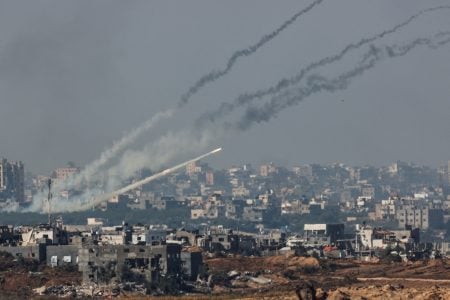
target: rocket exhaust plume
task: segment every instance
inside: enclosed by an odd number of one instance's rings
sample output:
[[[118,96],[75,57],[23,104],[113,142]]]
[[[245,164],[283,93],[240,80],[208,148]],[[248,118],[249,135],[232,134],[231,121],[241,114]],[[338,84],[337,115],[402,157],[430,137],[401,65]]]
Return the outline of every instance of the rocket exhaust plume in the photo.
[[[146,131],[153,127],[157,123],[163,119],[168,118],[172,116],[173,112],[172,110],[165,110],[167,111],[162,111],[156,114],[150,119],[126,134],[121,139],[117,141],[109,148],[101,153],[100,157],[96,160],[92,162],[87,166],[78,174],[74,176],[71,180],[65,183],[66,187],[69,183],[72,187],[73,186],[80,184],[82,180],[89,181],[90,177],[94,175],[98,170],[102,166],[132,143],[135,142],[138,137]]]
[[[159,122],[172,116],[173,114],[173,110],[169,109],[156,113],[153,117],[132,130],[126,134],[119,140],[114,143],[111,147],[103,151],[100,155],[100,157],[84,167],[81,172],[57,184],[54,188],[56,194],[65,189],[70,189],[78,186],[85,182],[90,182],[93,176],[97,174],[100,168],[124,150],[131,144],[136,141],[138,137]],[[39,194],[36,198],[41,198],[44,196]]]
[[[218,119],[223,117],[232,112],[236,109],[242,106],[247,105],[254,100],[260,99],[266,96],[274,95],[285,89],[295,85],[302,81],[308,73],[315,69],[340,61],[351,51],[359,49],[376,41],[394,33],[407,26],[415,20],[423,15],[440,10],[450,9],[450,6],[437,6],[422,10],[406,19],[406,20],[390,28],[370,37],[363,38],[357,42],[350,44],[345,47],[337,54],[323,58],[317,61],[313,62],[302,68],[298,74],[289,78],[284,78],[280,80],[274,85],[268,88],[259,90],[252,93],[245,93],[240,95],[232,102],[223,102],[216,110],[205,113],[198,119],[196,123],[201,125],[204,121],[214,122]]]
[[[104,202],[105,202],[112,197],[116,195],[122,194],[137,188],[152,181],[156,180],[160,178],[176,171],[186,166],[191,163],[195,162],[216,153],[220,152],[223,148],[217,148],[207,153],[202,155],[195,158],[179,164],[175,166],[164,170],[158,173],[148,177],[110,193],[101,195],[97,197],[90,203],[86,203],[81,205],[73,210],[80,211],[87,210]]]
[[[311,95],[323,91],[333,92],[347,88],[351,80],[373,67],[379,60],[404,55],[417,46],[424,45],[434,48],[445,45],[447,41],[433,43],[433,39],[420,39],[414,44],[410,44],[410,48],[393,46],[384,48],[372,47],[363,60],[353,69],[335,78],[327,78],[317,75],[307,76],[309,72],[323,66],[338,62],[349,52],[360,48],[397,31],[411,23],[415,19],[426,13],[443,9],[450,9],[450,6],[438,6],[421,11],[399,24],[390,29],[368,38],[363,38],[358,42],[347,46],[339,53],[311,64],[302,69],[296,76],[281,80],[273,87],[250,94],[243,94],[231,103],[225,103],[215,112],[208,114],[211,120],[244,105],[248,104],[254,99],[275,95],[271,100],[260,107],[249,107],[235,129],[243,130],[257,123],[269,120],[279,112],[287,107],[294,105]],[[206,85],[227,74],[238,61],[242,57],[251,55],[291,25],[301,16],[323,2],[323,0],[317,0],[282,24],[278,29],[264,36],[255,44],[244,49],[234,52],[223,70],[214,71],[202,77],[182,97],[180,104],[186,104],[193,95]],[[109,149],[103,152],[98,160],[94,161],[83,170],[79,176],[65,183],[65,187],[73,187],[76,183],[84,180],[89,181],[90,177],[97,173],[100,167],[112,158],[116,156],[129,145],[140,135],[162,119],[172,116],[175,110],[168,110],[157,115],[126,135]],[[294,85],[300,83],[305,78],[305,87],[287,90]],[[162,145],[160,156],[165,157],[168,149],[167,145]],[[141,150],[141,156],[148,156],[146,152]],[[116,184],[108,190],[113,190],[120,185]],[[134,164],[134,170],[143,164]],[[124,161],[129,162],[131,157],[125,157]],[[173,143],[180,145],[179,140]],[[172,151],[180,152],[178,148]],[[92,195],[99,191],[92,191]],[[219,126],[210,126],[217,129]],[[376,57],[377,52],[381,58]],[[207,131],[203,127],[202,132]]]
[[[307,13],[315,7],[323,2],[323,0],[316,0],[310,4],[310,5],[298,12],[280,26],[275,30],[267,34],[260,38],[258,42],[246,48],[235,51],[228,60],[225,69],[213,71],[201,77],[195,84],[190,87],[186,93],[182,95],[179,105],[183,105],[187,103],[192,96],[196,94],[199,90],[208,84],[226,75],[233,67],[239,58],[249,56],[253,54],[264,45],[269,42],[277,36],[283,31],[291,25],[301,16]]]
[[[306,98],[314,94],[326,91],[331,93],[337,91],[344,90],[351,84],[352,80],[362,75],[367,71],[373,68],[380,62],[385,60],[403,56],[420,46],[425,46],[432,49],[437,49],[450,43],[450,31],[445,32],[441,32],[429,38],[419,38],[409,43],[402,46],[397,45],[381,47],[371,46],[369,50],[364,54],[359,64],[354,68],[331,79],[315,74],[308,76],[306,80],[306,86],[290,90],[274,97],[269,101],[258,107],[249,107],[235,128],[239,130],[245,130],[251,127],[255,123],[267,122],[274,117],[281,111],[287,108],[297,104]]]
[[[274,38],[298,19],[299,17],[308,12],[325,0],[316,0],[308,6],[295,14],[274,31],[265,35],[255,44],[243,49],[235,51],[229,59],[225,69],[218,71],[213,71],[199,79],[193,86],[189,88],[188,92],[182,95],[180,105],[186,104],[191,97],[195,94],[204,86],[210,82],[214,81],[225,75],[229,72],[240,57],[244,56],[248,56],[256,52],[256,51]],[[99,168],[117,155],[121,151],[136,140],[137,137],[154,126],[158,122],[164,118],[172,117],[174,110],[167,110],[157,114],[151,119],[147,121],[124,136],[110,148],[101,153],[100,158],[91,163],[79,174],[68,181],[55,188],[62,189],[75,186],[79,184],[84,180],[89,181],[90,177],[97,173]]]

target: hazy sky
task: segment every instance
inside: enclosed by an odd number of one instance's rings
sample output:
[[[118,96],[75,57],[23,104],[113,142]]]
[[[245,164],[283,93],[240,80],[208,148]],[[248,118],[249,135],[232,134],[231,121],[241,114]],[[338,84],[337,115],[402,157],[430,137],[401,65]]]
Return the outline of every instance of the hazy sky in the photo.
[[[97,158],[100,153],[126,132],[142,123],[160,110],[176,106],[182,94],[203,75],[215,69],[222,69],[234,51],[254,44],[312,1],[235,0],[231,1],[192,0],[188,1],[88,1],[0,0],[0,156],[13,160],[24,160],[27,169],[36,172],[47,172],[70,161],[83,165]],[[292,107],[281,112],[269,122],[257,125],[243,132],[230,134],[210,146],[224,146],[224,152],[209,161],[216,166],[225,166],[235,163],[273,161],[287,166],[305,163],[345,162],[352,165],[369,164],[385,165],[397,159],[436,166],[450,160],[450,45],[435,50],[420,48],[405,56],[383,62],[357,79],[344,91],[336,93],[319,93]],[[192,125],[198,116],[239,95],[275,84],[280,78],[294,75],[305,65],[322,57],[335,54],[348,44],[390,28],[425,8],[440,5],[450,5],[450,1],[418,0],[325,0],[252,55],[239,60],[229,74],[204,88],[162,128],[157,128],[131,147],[137,148],[169,130]],[[408,42],[414,39],[450,29],[450,9],[426,14],[397,33],[379,41],[374,45],[389,45]],[[340,64],[319,70],[321,75],[345,68],[347,60]]]

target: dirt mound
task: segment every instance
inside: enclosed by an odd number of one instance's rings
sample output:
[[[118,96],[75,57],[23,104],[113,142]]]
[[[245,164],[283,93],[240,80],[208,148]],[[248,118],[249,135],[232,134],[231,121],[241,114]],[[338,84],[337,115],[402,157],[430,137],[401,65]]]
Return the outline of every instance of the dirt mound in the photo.
[[[288,266],[291,267],[304,268],[319,269],[320,267],[319,260],[313,257],[292,257],[288,262]]]

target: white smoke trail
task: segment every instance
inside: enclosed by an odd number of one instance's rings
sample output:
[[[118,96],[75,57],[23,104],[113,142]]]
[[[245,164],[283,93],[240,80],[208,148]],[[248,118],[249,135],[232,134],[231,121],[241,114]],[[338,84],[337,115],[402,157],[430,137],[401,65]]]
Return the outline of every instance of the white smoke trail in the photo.
[[[88,165],[78,174],[72,177],[68,181],[64,183],[64,188],[71,187],[78,185],[85,181],[89,182],[92,176],[96,174],[100,166],[102,166],[110,160],[115,157],[122,151],[128,147],[128,146],[136,141],[138,137],[150,129],[156,124],[160,122],[161,120],[169,118],[173,115],[173,110],[171,109],[170,109],[156,113],[153,117],[131,131],[124,135],[121,139],[116,142],[109,148],[103,152],[101,154],[99,158]]]
[[[307,13],[315,7],[323,2],[323,0],[316,0],[306,7],[295,14],[289,19],[287,20],[275,30],[261,37],[258,42],[246,48],[235,51],[228,60],[225,69],[212,71],[205,75],[200,78],[195,84],[190,87],[186,93],[182,95],[179,105],[183,105],[187,103],[192,96],[199,92],[199,90],[208,84],[215,81],[220,78],[226,75],[233,67],[239,58],[249,56],[253,54],[264,45],[272,40],[277,36],[283,31],[295,22],[298,18]]]
[[[325,92],[332,92],[344,90],[351,84],[353,79],[361,76],[366,72],[373,68],[379,63],[385,60],[404,56],[420,46],[427,47],[431,49],[437,49],[450,43],[450,32],[441,32],[431,37],[423,38],[418,38],[411,42],[402,46],[396,45],[381,47],[372,45],[368,51],[364,54],[362,60],[353,68],[331,79],[320,75],[314,74],[307,77],[305,87],[294,88],[271,98],[271,100],[258,107],[254,106],[248,108],[240,120],[236,124],[234,128],[240,130],[245,130],[251,127],[255,124],[268,121],[277,116],[278,113],[286,109],[299,103],[314,94]]]
[[[156,142],[147,144],[142,151],[126,151],[118,164],[108,170],[109,178],[117,177],[117,181],[109,183],[107,192],[117,189],[126,180],[131,177],[144,166],[154,169],[159,169],[166,164],[173,161],[183,155],[197,154],[210,146],[212,142],[222,138],[227,134],[235,133],[248,128],[258,123],[268,121],[281,111],[300,102],[313,94],[323,92],[332,92],[348,88],[352,81],[374,67],[380,62],[385,60],[403,56],[420,46],[436,49],[450,43],[450,32],[443,32],[428,38],[419,38],[409,43],[400,46],[396,45],[381,47],[372,46],[362,55],[362,59],[355,67],[332,78],[327,78],[320,75],[308,75],[306,86],[293,89],[275,97],[261,107],[248,109],[236,126],[225,129],[217,125],[194,130],[185,129],[175,132],[170,132],[159,138]],[[94,195],[98,195],[99,190],[88,190],[81,196],[69,201],[59,201],[53,205],[53,212],[62,212],[76,210],[76,207],[89,201]]]
[[[163,119],[171,117],[174,112],[173,108],[165,111],[158,113],[152,118],[130,132],[126,134],[110,148],[101,153],[100,157],[86,166],[80,173],[67,179],[63,182],[58,183],[54,188],[56,193],[63,190],[71,189],[78,186],[84,182],[92,182],[93,176],[97,174],[100,167],[119,154],[124,149],[131,144],[142,134],[151,128],[157,123]],[[254,53],[260,48],[273,39],[297,20],[301,16],[313,9],[313,8],[325,0],[316,0],[309,5],[295,14],[276,29],[260,38],[257,43],[246,48],[235,51],[229,59],[226,68],[220,71],[214,71],[200,78],[194,85],[189,88],[188,92],[182,95],[180,104],[186,104],[190,98],[208,83],[216,80],[228,73],[237,62],[240,57],[244,56],[248,56]],[[37,202],[46,195],[39,194],[34,197],[37,198]],[[37,204],[33,199],[33,207]]]
[[[254,100],[258,100],[268,96],[275,95],[280,92],[301,82],[309,72],[327,65],[333,64],[341,60],[352,51],[357,50],[387,36],[395,33],[407,26],[421,16],[437,11],[444,10],[449,10],[450,6],[437,6],[422,10],[411,16],[404,21],[390,28],[370,37],[365,37],[354,43],[349,44],[336,54],[331,56],[325,57],[317,61],[311,63],[302,68],[299,73],[291,77],[284,78],[280,80],[274,85],[267,88],[261,89],[254,92],[243,93],[231,102],[223,102],[216,110],[207,112],[201,115],[196,122],[199,126],[206,122],[214,122],[217,120],[222,118],[243,106],[251,104]]]
[[[147,144],[141,151],[131,150],[124,152],[118,164],[110,168],[106,171],[108,180],[104,188],[100,189],[86,189],[82,195],[69,199],[55,199],[51,210],[56,213],[61,212],[79,211],[78,206],[87,204],[95,196],[118,189],[128,180],[144,167],[150,168],[153,170],[157,170],[167,166],[168,164],[191,155],[196,155],[211,146],[213,142],[219,139],[223,134],[223,130],[219,128],[209,128],[200,132],[192,130],[186,129],[175,132],[170,132],[164,135],[154,142]],[[28,209],[28,211],[41,211],[42,209],[39,204]]]
[[[126,151],[117,165],[106,171],[108,182],[101,189],[95,188],[88,188],[82,196],[66,201],[62,200],[54,203],[52,210],[56,212],[69,211],[75,206],[85,202],[93,196],[104,191],[110,191],[116,189],[126,180],[133,176],[137,171],[143,167],[158,169],[183,154],[194,153],[205,149],[214,140],[223,135],[224,131],[216,126],[208,128],[202,128],[200,132],[185,129],[178,132],[172,132],[162,137],[155,143],[146,145],[142,151]],[[354,72],[339,78],[339,82],[327,80],[319,76],[309,76],[307,80],[310,89],[297,90],[297,94],[289,93],[274,97],[271,102],[267,103],[261,108],[249,108],[239,124],[239,130],[249,128],[252,124],[267,121],[283,109],[290,106],[319,91],[330,91],[331,89],[346,88],[350,79],[360,73]],[[90,181],[97,172],[99,168],[112,158],[115,157],[129,145],[135,141],[141,134],[149,129],[162,119],[167,118],[173,115],[173,109],[158,114],[126,135],[109,149],[103,152],[99,159],[90,164],[77,176],[59,186],[58,189],[73,187],[85,181]],[[34,211],[42,210],[41,203],[44,195],[38,195],[33,202],[33,205],[27,210]],[[361,72],[371,68],[375,61],[367,54],[370,64],[365,66]],[[429,47],[439,47],[445,44],[443,40],[434,44],[428,43]],[[395,52],[390,58],[397,56],[393,47],[387,48]],[[423,38],[417,45],[425,42]],[[403,55],[416,46],[411,48],[407,50]]]
[[[174,109],[167,109],[167,110],[156,113],[153,117],[134,129],[127,133],[119,140],[115,142],[112,146],[101,153],[100,157],[89,164],[79,173],[72,176],[63,181],[57,183],[53,188],[53,194],[58,195],[61,191],[74,189],[75,188],[92,188],[90,187],[82,186],[82,184],[95,182],[100,179],[98,175],[99,171],[99,168],[118,155],[130,145],[136,141],[138,137],[150,129],[162,120],[170,118],[174,113]],[[26,209],[28,211],[37,211],[41,209],[42,203],[42,199],[47,199],[47,191],[41,191],[34,195],[31,206]]]

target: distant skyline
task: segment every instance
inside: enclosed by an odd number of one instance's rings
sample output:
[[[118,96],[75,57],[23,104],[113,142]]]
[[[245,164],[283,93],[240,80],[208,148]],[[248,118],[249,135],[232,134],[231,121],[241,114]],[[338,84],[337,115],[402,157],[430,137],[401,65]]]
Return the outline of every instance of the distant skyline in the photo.
[[[147,120],[159,111],[176,107],[182,95],[201,77],[211,71],[222,69],[233,52],[255,43],[313,1],[236,1],[216,2],[195,0],[187,2],[173,1],[39,1],[0,1],[0,157],[24,161],[26,170],[46,174],[70,161],[82,166],[94,160],[124,134]],[[398,160],[435,167],[446,164],[450,157],[450,85],[449,45],[435,50],[420,48],[403,57],[384,61],[352,82],[345,90],[334,93],[318,93],[293,106],[278,113],[276,118],[241,132],[234,131],[208,139],[200,147],[188,146],[174,143],[180,130],[196,131],[195,120],[207,111],[215,110],[222,102],[230,102],[242,93],[248,93],[274,85],[279,79],[297,74],[302,67],[321,58],[335,54],[348,44],[390,28],[425,8],[441,5],[450,5],[449,1],[391,0],[348,0],[338,1],[324,0],[252,55],[240,59],[229,73],[193,95],[188,104],[129,146],[128,156],[161,156],[150,159],[150,167],[169,166],[220,146],[224,148],[221,154],[206,161],[219,168],[247,162],[256,165],[270,161],[285,166],[312,163],[342,162],[348,165],[388,165]],[[450,10],[441,10],[422,16],[398,32],[374,43],[378,46],[403,44],[450,29]],[[312,72],[330,77],[353,66],[365,50],[353,54],[340,63]],[[174,136],[162,143],[176,149],[166,156],[162,148],[149,148],[145,146],[168,133]],[[244,107],[223,121],[233,123],[246,113]]]

